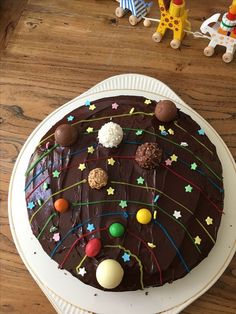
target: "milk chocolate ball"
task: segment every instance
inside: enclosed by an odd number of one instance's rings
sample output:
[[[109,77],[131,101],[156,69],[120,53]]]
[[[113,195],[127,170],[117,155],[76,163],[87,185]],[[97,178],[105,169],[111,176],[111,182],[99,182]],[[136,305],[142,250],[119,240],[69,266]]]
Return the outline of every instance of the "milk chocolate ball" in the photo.
[[[140,145],[137,149],[135,157],[135,161],[138,163],[141,168],[148,169],[153,169],[157,167],[161,161],[162,151],[158,146],[156,143],[147,143]]]
[[[100,189],[105,186],[107,185],[108,177],[107,172],[100,168],[95,168],[89,172],[88,178],[88,182],[89,186],[93,189]]]
[[[71,125],[67,124],[61,124],[63,125],[59,125],[55,131],[54,135],[56,143],[63,147],[67,147],[72,145],[73,144],[74,144],[77,139],[77,135],[78,136],[76,128]]]
[[[176,106],[175,103],[169,100],[163,100],[158,103],[157,104],[155,108],[155,115],[158,120],[162,122],[170,122],[174,120],[176,118],[177,114],[178,111]]]

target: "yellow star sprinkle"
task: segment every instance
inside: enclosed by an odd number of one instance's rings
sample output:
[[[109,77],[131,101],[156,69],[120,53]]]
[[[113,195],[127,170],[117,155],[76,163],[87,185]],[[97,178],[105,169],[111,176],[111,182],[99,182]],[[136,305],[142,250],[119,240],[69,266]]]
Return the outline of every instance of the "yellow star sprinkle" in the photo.
[[[147,105],[151,104],[151,100],[149,99],[147,99],[143,102]]]
[[[165,131],[165,127],[162,125],[160,125],[159,128],[160,131]]]
[[[112,157],[107,160],[108,161],[108,165],[109,165],[113,166],[115,163],[115,161]]]
[[[88,153],[92,154],[94,151],[94,150],[93,146],[89,146],[91,147],[88,147]]]
[[[169,130],[168,128],[168,132],[170,135],[174,135],[174,131],[170,128]]]
[[[193,239],[195,240],[195,244],[200,245],[201,241],[201,238],[198,236],[197,236]]]
[[[114,191],[116,191],[111,187],[110,186],[107,190],[107,194],[110,195],[114,195]]]
[[[89,106],[89,110],[93,111],[94,109],[95,111],[96,107],[94,104]]]
[[[177,162],[178,156],[177,157],[174,153],[172,156],[170,156],[171,161],[173,161]]]
[[[87,133],[92,133],[93,131],[93,127],[89,127],[86,129]]]
[[[82,170],[86,169],[85,163],[81,163],[78,168],[79,170],[84,171]]]
[[[150,248],[155,248],[157,246],[155,244],[151,243],[147,242],[149,243],[147,243]]]
[[[213,219],[212,218],[208,216],[205,220],[205,221],[207,224],[208,225],[214,224],[213,223]]]
[[[135,108],[133,107],[130,111],[129,113],[132,114],[134,112]]]

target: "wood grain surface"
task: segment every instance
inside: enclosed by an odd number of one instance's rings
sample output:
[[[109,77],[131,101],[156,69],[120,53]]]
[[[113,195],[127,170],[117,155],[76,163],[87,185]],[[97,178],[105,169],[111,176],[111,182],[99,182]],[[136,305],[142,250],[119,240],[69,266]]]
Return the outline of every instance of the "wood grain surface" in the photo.
[[[169,46],[170,34],[159,44],[152,43],[151,36],[155,30],[155,24],[146,30],[141,23],[135,27],[130,26],[127,17],[118,20],[114,14],[117,2],[113,0],[50,0],[11,1],[1,0],[12,4],[1,7],[2,27],[0,31],[2,42],[0,77],[1,83],[0,106],[1,104],[0,169],[1,182],[0,189],[1,200],[0,225],[0,237],[1,243],[0,250],[1,260],[0,289],[1,313],[55,313],[53,308],[28,273],[17,252],[10,232],[7,211],[7,192],[13,165],[24,142],[37,125],[52,111],[102,80],[114,75],[131,72],[149,75],[159,79],[170,86],[187,103],[205,118],[217,131],[222,136],[235,158],[236,154],[236,59],[230,64],[223,63],[221,57],[224,50],[219,47],[214,57],[208,58],[203,55],[203,50],[209,41],[205,39],[198,39],[188,36],[179,50],[175,51]],[[211,289],[186,309],[182,313],[204,313],[208,314],[219,313],[236,313],[236,259],[234,258],[224,274]],[[197,1],[187,1],[193,30],[198,30],[203,19],[216,12],[225,12],[230,1],[221,0]],[[151,13],[151,17],[159,17],[156,0]]]

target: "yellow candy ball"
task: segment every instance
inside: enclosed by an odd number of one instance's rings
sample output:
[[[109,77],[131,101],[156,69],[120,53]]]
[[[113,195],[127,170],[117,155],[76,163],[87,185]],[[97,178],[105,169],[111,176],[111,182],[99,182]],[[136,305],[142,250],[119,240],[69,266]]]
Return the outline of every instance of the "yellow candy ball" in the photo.
[[[137,221],[141,224],[147,224],[151,221],[152,217],[152,216],[151,212],[147,209],[145,208],[141,208],[143,209],[139,209],[136,215],[136,217]]]
[[[101,262],[98,266],[96,272],[96,278],[98,282],[103,288],[108,289],[113,289],[117,287],[121,282],[124,274],[124,271],[120,264],[116,260],[112,259],[106,259]]]

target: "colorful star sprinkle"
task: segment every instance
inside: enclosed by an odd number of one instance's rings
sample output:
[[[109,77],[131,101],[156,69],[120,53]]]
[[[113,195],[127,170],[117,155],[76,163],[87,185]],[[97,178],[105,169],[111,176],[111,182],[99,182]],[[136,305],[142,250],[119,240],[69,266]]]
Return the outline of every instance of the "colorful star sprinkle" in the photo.
[[[161,135],[166,136],[168,135],[168,131],[167,133],[164,129],[162,132],[161,130]]]
[[[130,254],[129,254],[125,252],[122,257],[123,261],[126,262],[130,261]]]
[[[94,147],[93,146],[89,146],[87,150],[88,150],[88,153],[93,154],[94,150]]]
[[[94,127],[88,127],[86,130],[87,133],[92,133],[94,129],[92,128]]]
[[[89,110],[93,111],[94,109],[95,111],[96,107],[94,104],[89,106]]]
[[[149,99],[147,99],[143,102],[147,105],[148,105],[152,103],[153,102]]]
[[[43,183],[43,188],[44,190],[48,190],[49,188],[49,184],[46,182]]]
[[[193,188],[191,185],[187,185],[186,187],[185,185],[185,192],[187,192],[191,193]]]
[[[208,225],[212,225],[213,223],[213,219],[212,218],[208,216],[205,220],[205,221],[207,224]]]
[[[160,124],[159,129],[161,132],[166,130],[165,129],[165,128],[162,124],[161,126]]]
[[[131,114],[134,112],[135,108],[134,107],[132,108],[131,109],[129,112]]]
[[[143,134],[143,130],[139,129],[138,129],[135,134],[138,135],[138,136]]]
[[[53,178],[58,178],[60,176],[60,172],[57,170],[56,170],[52,172]]]
[[[115,110],[117,110],[119,106],[117,103],[113,103],[112,105],[112,109]]]
[[[191,164],[191,170],[196,170],[197,168],[197,164],[195,162]]]
[[[119,205],[122,209],[127,207],[127,201],[123,200],[121,200],[119,204]]]
[[[80,163],[78,169],[82,171],[86,169],[85,163]]]
[[[139,185],[143,185],[145,180],[144,179],[144,178],[140,176],[141,177],[137,178],[137,182]]]
[[[181,142],[180,145],[184,147],[188,147],[188,143],[186,142]]]
[[[29,202],[27,206],[27,208],[32,210],[35,206],[34,202]]]
[[[110,195],[114,195],[114,191],[116,190],[111,187],[110,186],[107,190],[107,194]]]
[[[171,161],[173,162],[177,162],[178,156],[177,156],[174,154],[170,156]]]
[[[71,115],[67,117],[67,121],[70,122],[74,120],[74,116]]]
[[[115,161],[112,157],[107,160],[108,164],[109,165],[113,166],[115,163]]]
[[[198,245],[200,245],[201,241],[201,238],[198,236],[197,235],[194,239],[194,243]]]
[[[171,129],[168,129],[168,133],[171,135],[174,135],[174,133],[173,129],[169,128]]]
[[[78,274],[82,276],[83,278],[84,276],[87,272],[85,268],[86,267],[81,267],[83,268],[79,268],[79,270]]]
[[[180,211],[176,211],[176,209],[173,214],[173,216],[177,219],[181,218],[182,216]]]
[[[199,135],[205,135],[205,131],[203,129],[199,129],[198,132]]]
[[[156,248],[156,245],[152,243],[149,242],[147,243],[149,247],[153,249],[154,248]]]
[[[53,236],[53,240],[56,242],[60,241],[60,234],[59,233],[55,233]]]
[[[85,101],[85,106],[90,106],[91,102],[88,100]]]
[[[171,166],[172,162],[170,159],[169,159],[165,160],[166,167],[167,166]]]
[[[89,224],[91,223],[88,224],[86,229],[90,232],[94,231],[95,229],[95,228],[94,224]]]

